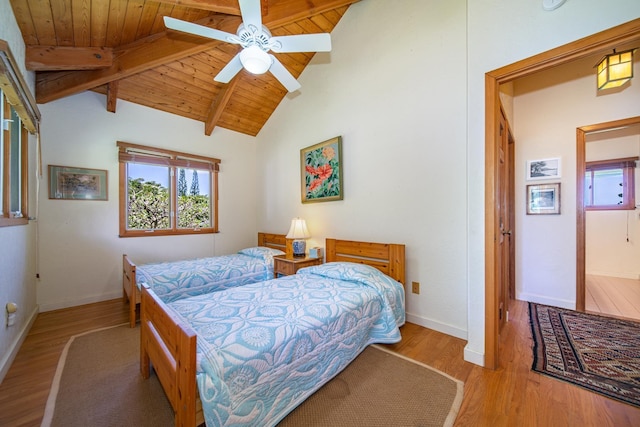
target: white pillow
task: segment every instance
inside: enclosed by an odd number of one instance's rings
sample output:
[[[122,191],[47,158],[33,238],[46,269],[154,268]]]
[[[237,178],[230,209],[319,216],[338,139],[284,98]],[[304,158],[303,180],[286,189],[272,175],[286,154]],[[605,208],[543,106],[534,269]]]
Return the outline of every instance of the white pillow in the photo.
[[[257,247],[246,248],[239,251],[237,253],[261,259],[267,262],[272,262],[273,256],[280,255],[285,255],[285,252],[275,249],[264,247],[259,246]]]

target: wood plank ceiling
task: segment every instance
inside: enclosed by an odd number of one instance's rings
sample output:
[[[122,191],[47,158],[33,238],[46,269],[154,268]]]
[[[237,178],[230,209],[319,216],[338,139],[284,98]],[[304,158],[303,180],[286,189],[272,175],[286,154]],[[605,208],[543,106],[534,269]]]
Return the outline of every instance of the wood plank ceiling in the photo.
[[[210,135],[217,126],[252,136],[256,136],[288,91],[269,73],[257,76],[243,70],[228,84],[216,83],[213,78],[239,50],[240,46],[168,30],[164,26],[163,17],[168,16],[218,29],[235,34],[241,22],[240,10],[236,0],[9,0],[26,45],[26,68],[36,73],[36,102],[46,103],[87,90],[106,94],[105,108],[116,114],[117,98],[203,122],[205,134]],[[331,32],[351,4],[359,0],[262,0],[263,23],[274,36]],[[274,54],[297,79],[315,53]]]

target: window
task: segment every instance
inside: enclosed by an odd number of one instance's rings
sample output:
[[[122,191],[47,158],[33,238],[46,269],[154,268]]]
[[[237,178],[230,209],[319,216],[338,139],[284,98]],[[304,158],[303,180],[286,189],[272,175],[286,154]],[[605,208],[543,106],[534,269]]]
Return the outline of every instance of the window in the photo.
[[[4,93],[0,89],[0,114],[1,118],[0,153],[0,195],[1,199],[0,206],[0,226],[22,225],[27,224],[28,182],[27,172],[28,168],[28,137],[26,129],[22,126],[22,122],[16,111],[9,103]]]
[[[217,215],[217,176],[220,160],[212,158],[122,142],[118,142],[119,151],[120,201],[120,237],[214,233],[218,232]]]
[[[6,41],[0,39],[0,226],[24,225],[28,223],[28,132],[37,133],[40,116],[35,100],[29,91],[25,81],[20,73]]]
[[[628,158],[607,160],[590,162],[586,163],[585,184],[585,208],[588,210],[631,210],[635,209],[635,194],[634,175],[635,163],[639,158]]]

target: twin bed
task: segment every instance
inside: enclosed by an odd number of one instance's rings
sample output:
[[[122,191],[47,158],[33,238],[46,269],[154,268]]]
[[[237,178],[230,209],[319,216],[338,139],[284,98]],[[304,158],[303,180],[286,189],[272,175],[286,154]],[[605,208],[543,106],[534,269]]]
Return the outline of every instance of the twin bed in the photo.
[[[132,329],[136,324],[136,308],[140,301],[140,287],[143,282],[153,289],[155,293],[165,301],[171,301],[183,298],[187,296],[192,296],[266,280],[273,278],[273,256],[285,254],[286,242],[285,235],[264,233],[260,232],[258,236],[258,246],[244,249],[235,254],[181,261],[156,263],[137,266],[127,255],[123,255],[123,298],[125,302],[129,301],[129,318]]]
[[[404,289],[404,245],[346,241],[326,239],[326,264],[300,269],[297,274],[209,293],[167,301],[144,284],[141,293],[141,373],[146,379],[153,367],[175,412],[177,426],[196,426],[206,421],[208,426],[242,425],[273,426],[309,396],[341,371],[371,343],[394,343],[401,339],[399,328],[405,322]]]

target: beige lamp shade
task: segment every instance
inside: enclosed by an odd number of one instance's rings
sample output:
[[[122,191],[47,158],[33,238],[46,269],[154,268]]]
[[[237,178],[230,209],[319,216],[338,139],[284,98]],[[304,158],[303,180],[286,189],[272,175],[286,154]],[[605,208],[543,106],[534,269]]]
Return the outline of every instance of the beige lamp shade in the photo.
[[[306,224],[306,220],[299,218],[292,219],[290,228],[285,238],[292,239],[307,239],[311,237]]]

